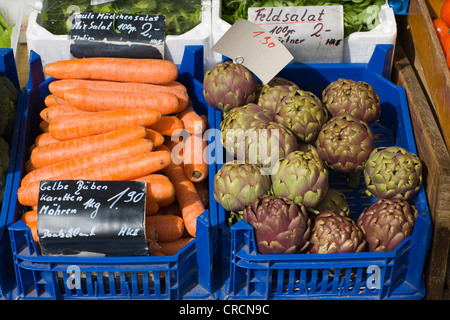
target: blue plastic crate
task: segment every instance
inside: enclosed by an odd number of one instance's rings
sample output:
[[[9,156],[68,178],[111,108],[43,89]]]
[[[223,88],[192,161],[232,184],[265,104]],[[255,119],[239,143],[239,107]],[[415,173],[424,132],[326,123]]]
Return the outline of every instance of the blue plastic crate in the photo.
[[[409,0],[389,0],[388,2],[390,7],[392,8],[395,14],[400,15],[406,15],[408,14],[409,6]]]
[[[12,195],[14,172],[18,147],[20,122],[23,105],[26,104],[26,96],[19,86],[19,83],[13,50],[9,49],[0,49],[0,75],[8,77],[13,82],[17,89],[19,94],[16,109],[16,113],[14,129],[12,136],[7,139],[10,145],[10,163],[6,173],[5,190],[3,200],[1,204],[0,221],[0,299],[10,299],[12,289],[14,285],[14,269],[12,261],[12,256],[9,236],[7,228],[12,222],[10,211],[10,199]]]
[[[227,222],[229,215],[222,206],[218,204],[220,243],[222,287],[220,291],[220,299],[366,299],[419,299],[424,296],[425,287],[422,273],[431,236],[431,219],[423,186],[413,200],[419,212],[413,234],[391,252],[374,253],[370,252],[338,254],[258,254],[252,226],[242,219],[230,227]],[[383,76],[383,62],[390,53],[393,45],[378,45],[369,64],[289,64],[277,75],[293,81],[303,89],[311,91],[319,96],[328,83],[339,78],[347,78],[366,81],[372,85],[380,97],[382,111],[379,121],[371,125],[376,141],[376,146],[397,145],[417,153],[404,89],[392,83]],[[364,187],[363,176],[358,190],[349,189],[346,185],[344,175],[330,172],[330,182],[333,187],[345,193],[350,206],[350,216],[356,219],[365,207],[376,200],[363,194]],[[220,139],[216,139],[217,170],[221,168],[225,154]],[[215,109],[216,128],[220,128],[222,113]]]
[[[29,156],[27,152],[39,130],[39,112],[44,106],[44,97],[49,94],[48,85],[53,79],[44,80],[40,56],[31,51],[30,60],[30,79],[26,88],[29,95],[28,108],[24,109],[21,126],[20,149],[17,158],[16,174],[11,205],[14,211],[14,222],[9,229],[17,286],[14,291],[12,299],[163,299],[171,300],[190,299],[216,299],[214,292],[214,277],[212,267],[212,258],[218,247],[217,238],[217,220],[209,217],[217,218],[215,205],[208,209],[197,219],[197,237],[176,254],[172,256],[107,257],[41,256],[35,244],[29,227],[19,219],[25,208],[17,202],[17,191],[24,172],[25,163]],[[199,46],[187,46],[183,60],[179,68],[180,72],[178,80],[185,85],[196,109],[201,114],[208,114],[208,122],[212,128],[214,120],[213,115],[208,113],[208,108],[202,94],[202,84],[198,79],[203,76],[202,65],[198,63],[203,61],[203,48]],[[212,183],[213,175],[208,181]],[[216,169],[211,168],[211,173]]]

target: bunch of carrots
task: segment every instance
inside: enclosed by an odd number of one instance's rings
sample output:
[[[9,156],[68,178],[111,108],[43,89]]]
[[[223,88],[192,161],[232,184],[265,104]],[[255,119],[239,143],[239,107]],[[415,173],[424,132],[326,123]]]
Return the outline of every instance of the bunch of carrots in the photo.
[[[50,93],[45,99],[45,108],[40,112],[42,132],[35,138],[18,193],[18,203],[31,208],[22,215],[22,220],[31,228],[34,239],[37,243],[37,209],[40,180],[130,180],[145,181],[147,185],[146,208],[146,231],[149,253],[153,255],[173,255],[195,237],[197,217],[203,213],[208,204],[208,165],[201,155],[207,146],[201,137],[207,126],[206,118],[194,110],[185,87],[177,81],[178,67],[169,60],[112,58],[98,57],[58,61],[45,66],[44,73],[56,79],[49,84]],[[176,156],[181,158],[180,162],[172,161],[173,149],[180,144],[184,147]],[[189,133],[188,139],[173,141],[172,136],[180,136],[181,131]]]

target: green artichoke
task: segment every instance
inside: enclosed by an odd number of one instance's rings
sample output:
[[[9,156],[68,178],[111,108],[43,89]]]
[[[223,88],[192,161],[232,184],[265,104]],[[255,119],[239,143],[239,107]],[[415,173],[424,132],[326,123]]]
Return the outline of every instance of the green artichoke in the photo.
[[[350,209],[349,204],[344,193],[336,189],[332,188],[328,188],[328,190],[321,202],[315,206],[313,211],[318,214],[321,212],[329,210],[339,215],[344,216],[348,216],[350,213]]]
[[[328,113],[319,98],[311,92],[298,89],[285,95],[283,99],[276,105],[276,115],[275,120],[279,123],[293,131],[297,136],[300,143],[313,143],[316,139],[322,127],[328,120]]]
[[[234,64],[232,61],[218,62],[212,69],[206,72],[203,81],[203,93],[206,100],[209,105],[224,112],[227,112],[236,107],[242,106],[256,101],[258,92],[258,81],[254,74],[244,66],[240,64]]]
[[[368,250],[372,252],[377,251],[391,251],[397,247],[400,243],[412,234],[415,223],[418,213],[417,209],[407,201],[401,200],[397,200],[380,199],[375,202],[369,207],[364,209],[358,219],[357,224],[364,232],[366,241],[368,245]]]
[[[307,214],[305,207],[301,204],[297,204],[286,198],[267,195],[256,200],[253,204],[246,207],[243,211],[243,219],[253,226],[257,244],[258,252],[262,254],[285,254],[301,252],[307,247],[310,234],[311,222]]]
[[[361,172],[364,168],[365,163],[374,148],[374,136],[368,125],[364,122],[356,118],[349,115],[344,115],[332,118],[323,126],[316,140],[316,144],[317,150],[321,158],[332,168],[337,171],[347,173],[352,173]]]
[[[273,195],[285,197],[297,203],[301,203],[307,207],[315,207],[324,197],[328,189],[328,171],[325,165],[319,156],[315,147],[311,145],[301,145],[297,150],[290,153],[283,159],[280,159],[273,169],[271,176],[272,183],[271,192]]]
[[[373,150],[365,165],[364,172],[364,178],[368,194],[378,199],[394,199],[409,200],[418,192],[421,186],[423,178],[422,173],[422,164],[418,156],[410,152],[403,148],[395,146],[389,147],[381,147]]]
[[[330,83],[322,92],[322,101],[324,105],[328,110],[332,117],[348,114],[353,116],[369,124],[375,121],[379,118],[381,112],[380,105],[380,101],[379,97],[372,86],[366,82],[340,78],[340,79]]]
[[[362,230],[357,226],[356,222],[349,218],[336,214],[331,211],[324,211],[315,218],[310,241],[311,246],[310,253],[342,253],[361,252],[365,250],[366,244]]]
[[[263,196],[269,192],[271,183],[270,176],[263,174],[262,169],[256,165],[245,163],[238,163],[237,161],[225,162],[222,167],[218,170],[214,177],[214,197],[217,202],[223,206],[225,210],[235,212],[243,210],[246,206],[251,204],[259,197]]]
[[[274,77],[269,83],[260,85],[259,96],[257,100],[257,104],[260,105],[274,114],[276,113],[276,108],[277,104],[281,101],[284,96],[289,93],[301,89],[295,83],[289,80],[278,77]]]

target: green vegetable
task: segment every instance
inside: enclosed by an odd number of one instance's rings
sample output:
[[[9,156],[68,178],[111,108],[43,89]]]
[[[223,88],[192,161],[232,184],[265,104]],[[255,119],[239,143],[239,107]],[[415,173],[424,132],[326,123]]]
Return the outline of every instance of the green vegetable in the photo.
[[[7,135],[11,134],[13,130],[15,114],[16,110],[16,104],[18,96],[18,92],[17,90],[10,80],[10,79],[4,76],[0,76],[0,136]]]
[[[293,6],[315,6],[338,5],[343,5],[344,31],[344,37],[354,32],[365,31],[372,30],[375,26],[379,24],[378,15],[381,5],[385,4],[385,0],[299,0],[290,1],[278,0],[258,1],[252,0],[222,0],[222,19],[231,24],[232,24],[239,18],[248,19],[248,7],[270,7]]]
[[[11,38],[12,32],[14,25],[12,26],[9,25],[1,13],[0,14],[0,48],[11,48]]]
[[[44,2],[44,7],[38,17],[38,23],[54,35],[66,35],[70,34],[72,15],[75,12],[110,13],[125,14],[161,14],[166,16],[166,35],[180,35],[190,30],[200,23],[201,4],[201,0],[185,0],[187,1],[171,0],[160,1],[152,0],[142,0],[138,1],[128,0],[119,0],[97,5],[91,5],[91,0],[78,0],[72,1],[52,0],[48,0]]]

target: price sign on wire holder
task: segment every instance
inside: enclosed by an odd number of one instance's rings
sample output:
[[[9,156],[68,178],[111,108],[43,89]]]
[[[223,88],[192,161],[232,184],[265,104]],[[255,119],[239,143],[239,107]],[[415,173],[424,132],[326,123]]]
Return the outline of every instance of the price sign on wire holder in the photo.
[[[80,180],[61,180],[57,181],[41,181],[40,186],[37,212],[38,226],[38,239],[43,255],[74,255],[97,256],[137,256],[148,255],[148,247],[146,238],[145,225],[146,183],[142,181],[102,181]]]
[[[222,37],[217,42],[210,50],[226,56],[243,65],[253,72],[262,82],[267,83],[293,59],[292,55],[276,37],[257,25],[244,19],[238,19]]]
[[[70,41],[70,51],[72,56],[76,58],[91,57],[113,57],[136,58],[149,58],[162,59],[164,55],[165,27],[165,15],[100,13],[75,12],[72,19]]]

